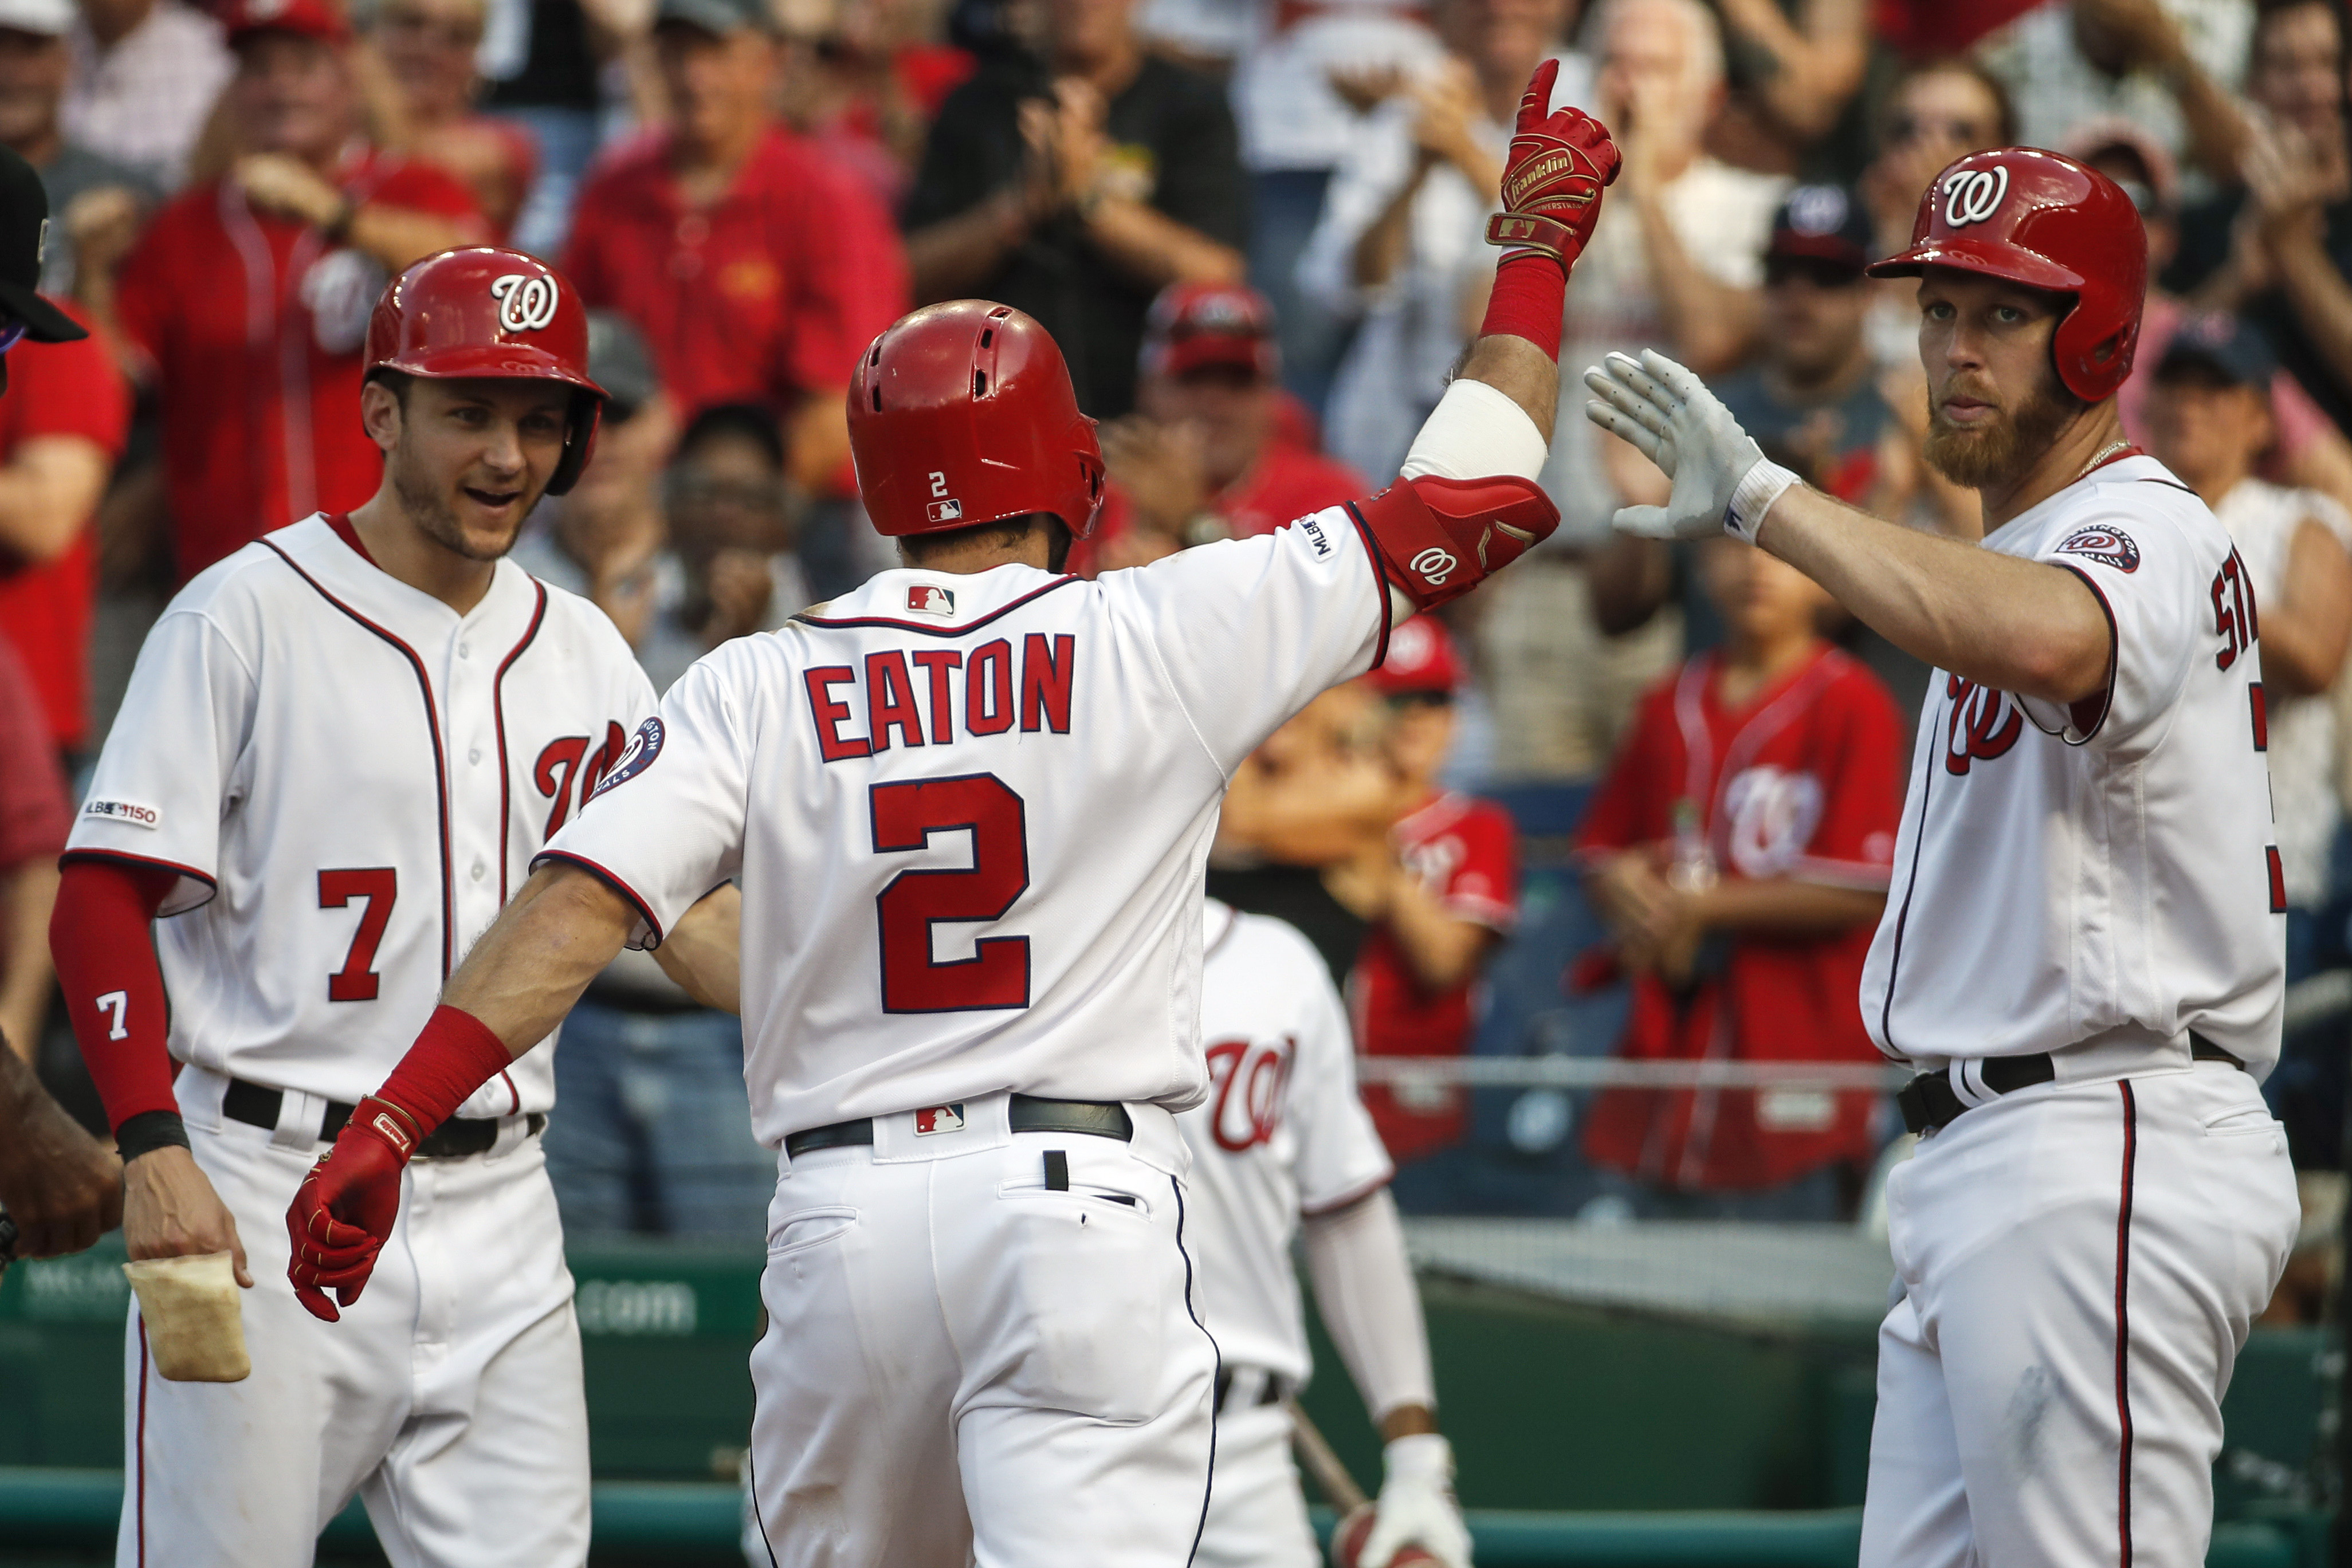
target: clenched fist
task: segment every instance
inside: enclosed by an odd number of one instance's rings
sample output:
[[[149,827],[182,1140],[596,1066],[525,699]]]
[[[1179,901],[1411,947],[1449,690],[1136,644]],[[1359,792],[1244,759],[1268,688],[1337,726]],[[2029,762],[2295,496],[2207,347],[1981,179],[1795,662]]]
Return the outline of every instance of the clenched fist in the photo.
[[[378,1253],[390,1236],[398,1214],[402,1172],[422,1135],[415,1116],[378,1096],[362,1100],[328,1155],[320,1159],[300,1186],[287,1215],[291,1247],[289,1272],[299,1300],[315,1316],[331,1322],[341,1315],[325,1292],[331,1289],[343,1307],[355,1304],[371,1275]]]
[[[1487,243],[1550,256],[1571,267],[1590,237],[1600,213],[1603,190],[1615,180],[1622,161],[1606,129],[1599,120],[1574,107],[1549,110],[1559,63],[1549,59],[1538,68],[1521,101],[1500,187],[1503,211],[1489,220]]]

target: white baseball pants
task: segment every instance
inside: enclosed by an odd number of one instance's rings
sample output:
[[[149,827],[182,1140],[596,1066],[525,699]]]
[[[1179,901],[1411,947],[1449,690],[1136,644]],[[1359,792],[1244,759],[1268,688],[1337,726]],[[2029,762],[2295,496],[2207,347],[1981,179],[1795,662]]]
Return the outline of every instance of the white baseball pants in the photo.
[[[240,1294],[252,1375],[235,1385],[163,1381],[148,1365],[135,1298],[125,1345],[126,1479],[117,1568],[309,1568],[322,1528],[358,1492],[394,1568],[562,1568],[584,1562],[590,1530],[590,1479],[580,1349],[557,1210],[535,1138],[499,1155],[408,1166],[397,1225],[360,1301],[332,1324],[310,1317],[289,1284],[286,1211],[319,1150],[217,1115],[218,1078],[184,1068],[179,1087],[193,1154],[236,1218],[255,1285]]]
[[[2224,1062],[2116,1081],[2043,1084],[1999,1097],[1929,1135],[1888,1182],[1888,1212],[1899,1299],[1880,1330],[1876,1409],[1860,1554],[1861,1568],[2202,1568],[2212,1525],[2211,1467],[2222,1444],[2221,1401],[2252,1318],[2269,1301],[2298,1228],[2298,1200],[2283,1134],[2249,1075]]]
[[[917,1137],[909,1113],[877,1118],[876,1146],[825,1149],[786,1161],[771,1211],[762,1293],[771,1323],[751,1361],[757,1401],[750,1461],[759,1528],[777,1568],[1185,1568],[1201,1531],[1210,1472],[1215,1347],[1191,1309],[1192,1266],[1184,1249],[1184,1146],[1171,1115],[1157,1106],[1130,1105],[1136,1139],[1007,1132],[1002,1095],[967,1105],[961,1127]]]
[[[1291,1448],[1292,1421],[1286,1405],[1244,1407],[1222,1417],[1216,1423],[1217,1454],[1206,1527],[1194,1561],[1198,1568],[1320,1568],[1322,1559],[1315,1541]]]

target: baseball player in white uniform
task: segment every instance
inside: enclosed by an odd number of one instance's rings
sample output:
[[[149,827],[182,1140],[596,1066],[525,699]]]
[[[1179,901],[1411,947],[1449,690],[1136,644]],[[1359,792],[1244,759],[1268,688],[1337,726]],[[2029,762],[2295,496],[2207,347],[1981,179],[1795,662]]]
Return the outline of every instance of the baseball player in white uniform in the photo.
[[[404,1050],[444,980],[654,705],[648,682],[603,612],[501,559],[541,493],[567,488],[585,457],[604,394],[587,376],[585,318],[563,280],[534,258],[484,247],[429,256],[394,282],[374,311],[360,415],[388,456],[383,487],[361,509],[280,528],[205,571],[177,595],[149,636],[72,835],[52,936],[64,995],[126,1160],[126,1240],[132,1259],[232,1251],[239,1277],[252,1375],[238,1384],[174,1383],[156,1375],[135,1304],[126,1339],[126,1490],[116,1561],[125,1568],[290,1568],[311,1562],[319,1531],[357,1491],[394,1564],[542,1568],[585,1560],[590,1487],[579,1348],[555,1204],[537,1142],[554,1097],[549,1050],[520,1051],[424,1133],[373,1288],[341,1314],[314,1291],[309,1312],[279,1281],[290,1257],[284,1211],[319,1155]]]
[[[1312,1370],[1291,1247],[1301,1235],[1320,1314],[1386,1442],[1384,1483],[1359,1568],[1383,1568],[1403,1544],[1420,1545],[1449,1568],[1467,1568],[1470,1542],[1452,1492],[1452,1448],[1437,1429],[1426,1332],[1394,1202],[1386,1188],[1393,1169],[1357,1089],[1345,1007],[1316,948],[1288,924],[1207,901],[1200,1022],[1210,1082],[1206,1100],[1177,1118],[1192,1157],[1188,1193],[1200,1307],[1223,1358],[1216,1387],[1216,1472],[1196,1563],[1206,1568],[1316,1568],[1319,1563],[1291,1451],[1290,1401]]]
[[[2257,604],[2230,537],[2195,494],[2122,437],[2113,393],[2129,371],[2146,282],[2145,236],[2128,197],[2107,178],[2053,152],[2011,148],[1969,155],[1943,172],[1925,195],[1911,249],[1873,270],[1919,278],[1920,342],[1930,393],[1929,461],[1981,496],[1986,530],[1980,548],[1912,532],[1843,507],[1771,464],[1689,371],[1653,354],[1591,371],[1592,417],[1661,462],[1674,478],[1669,505],[1619,513],[1619,527],[1655,534],[1728,528],[1810,573],[1887,638],[1937,666],[1921,722],[1887,907],[1866,963],[1860,1005],[1881,1050],[1921,1071],[1899,1098],[1920,1148],[1889,1182],[1887,1203],[1898,1297],[1883,1325],[1862,1564],[2199,1565],[2208,1548],[2222,1397],[2238,1349],[2281,1274],[2299,1218],[2284,1139],[2257,1092],[2280,1047],[2284,895],[2268,800]]]
[[[356,1291],[399,1223],[402,1170],[420,1129],[549,1029],[625,941],[667,947],[703,995],[724,995],[738,955],[754,1130],[782,1155],[762,1291],[771,1327],[754,1354],[753,1490],[768,1549],[780,1565],[1172,1568],[1192,1557],[1207,1502],[1217,1352],[1195,1314],[1178,1113],[1207,1089],[1199,1030],[1202,877],[1221,795],[1233,767],[1319,689],[1377,664],[1392,622],[1465,591],[1549,532],[1556,515],[1538,492],[1564,277],[1617,163],[1604,130],[1576,110],[1551,110],[1551,68],[1531,83],[1505,186],[1496,312],[1398,483],[1380,497],[1090,582],[1053,570],[1098,508],[1102,459],[1052,339],[1010,308],[967,300],[920,309],[877,337],[853,371],[847,406],[863,502],[907,564],[772,632],[726,644],[693,666],[457,973],[408,1055],[355,1116],[288,1216],[305,1240],[297,1281]],[[704,894],[731,878],[741,885],[740,950],[733,933]]]

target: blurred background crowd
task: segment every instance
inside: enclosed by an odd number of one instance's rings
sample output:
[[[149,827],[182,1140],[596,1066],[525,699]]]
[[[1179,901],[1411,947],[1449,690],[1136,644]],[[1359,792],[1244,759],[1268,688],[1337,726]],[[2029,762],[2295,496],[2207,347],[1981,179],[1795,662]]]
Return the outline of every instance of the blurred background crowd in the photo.
[[[443,246],[495,238],[556,260],[594,313],[593,371],[614,395],[596,458],[577,490],[536,517],[518,559],[606,608],[662,686],[700,654],[894,565],[857,511],[841,399],[856,354],[911,305],[978,294],[1023,308],[1052,329],[1103,433],[1113,489],[1073,569],[1108,571],[1282,522],[1387,483],[1482,314],[1494,254],[1481,242],[1517,95],[1541,59],[1614,131],[1625,165],[1568,293],[1561,419],[1544,480],[1566,520],[1546,550],[1394,643],[1388,669],[1319,699],[1236,779],[1211,889],[1300,925],[1348,988],[1364,1055],[1874,1061],[1852,998],[1880,906],[1914,739],[1956,768],[1999,737],[1911,735],[1928,671],[1847,619],[1804,579],[1735,542],[1672,547],[1612,536],[1612,509],[1664,492],[1645,460],[1585,424],[1576,375],[1608,350],[1657,347],[1706,375],[1774,459],[1889,520],[1973,538],[1977,501],[1932,470],[1908,284],[1869,281],[1864,267],[1905,244],[1922,190],[1953,157],[2016,141],[2068,151],[2121,181],[2147,225],[2157,275],[2124,417],[2234,533],[2258,591],[2294,980],[2346,967],[2352,878],[2340,806],[2352,762],[2340,672],[2352,623],[2352,180],[2346,10],[2333,0],[0,0],[0,139],[40,170],[55,214],[43,286],[94,329],[88,343],[21,346],[0,417],[0,715],[20,763],[0,785],[0,1025],[70,1098],[76,1055],[54,1012],[43,932],[70,783],[100,743],[144,630],[177,586],[268,529],[371,495],[379,465],[355,414],[365,316],[390,275]],[[1406,1207],[1427,1212],[1850,1218],[1896,1127],[1869,1090],[1474,1089],[1407,1071],[1367,1079]],[[627,955],[568,1025],[551,1154],[574,1229],[714,1234],[758,1223],[772,1167],[745,1131],[737,1030]],[[2343,1011],[2304,1006],[2274,1082],[2315,1215],[2342,1202]]]

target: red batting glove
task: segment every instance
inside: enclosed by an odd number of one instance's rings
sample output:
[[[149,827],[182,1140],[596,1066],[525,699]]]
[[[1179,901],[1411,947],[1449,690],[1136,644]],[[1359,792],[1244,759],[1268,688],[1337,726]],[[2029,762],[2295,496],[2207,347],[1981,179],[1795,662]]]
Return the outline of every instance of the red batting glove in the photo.
[[[401,1175],[421,1135],[415,1116],[377,1095],[361,1101],[329,1154],[317,1162],[299,1187],[287,1215],[291,1248],[289,1273],[299,1300],[316,1318],[337,1322],[341,1314],[325,1292],[331,1289],[343,1307],[355,1304],[371,1275],[378,1252],[390,1236],[398,1215]]]
[[[1487,242],[1517,250],[1533,250],[1557,258],[1564,270],[1572,266],[1589,238],[1601,210],[1602,191],[1616,178],[1622,161],[1603,124],[1575,107],[1549,110],[1559,62],[1549,59],[1538,68],[1521,101],[1501,183],[1503,212],[1489,220]]]
[[[1559,62],[1549,60],[1538,68],[1522,99],[1501,185],[1504,211],[1489,220],[1487,242],[1507,248],[1498,267],[1481,335],[1511,335],[1529,340],[1557,361],[1560,345],[1566,276],[1587,242],[1600,214],[1602,191],[1616,178],[1622,161],[1603,125],[1574,107],[1549,112]]]

